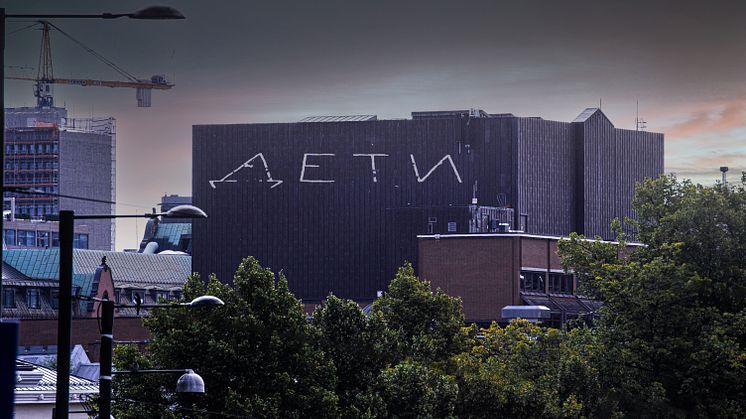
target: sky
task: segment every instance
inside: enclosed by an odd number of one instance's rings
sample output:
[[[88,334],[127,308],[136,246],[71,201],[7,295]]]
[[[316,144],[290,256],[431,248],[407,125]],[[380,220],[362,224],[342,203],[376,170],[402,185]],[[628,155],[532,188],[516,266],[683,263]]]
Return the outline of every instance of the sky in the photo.
[[[311,115],[377,114],[380,119],[409,117],[412,111],[479,108],[491,113],[508,113],[569,122],[585,108],[599,106],[616,127],[634,129],[637,112],[647,123],[647,130],[665,133],[665,171],[707,185],[720,179],[719,166],[729,166],[732,180],[746,169],[746,19],[746,1],[521,0],[455,1],[236,1],[216,0],[110,1],[0,0],[7,14],[132,12],[153,4],[165,4],[180,10],[187,19],[175,21],[57,19],[52,22],[87,46],[140,78],[162,73],[177,86],[168,91],[153,91],[151,108],[137,108],[134,89],[55,86],[55,105],[67,107],[72,117],[113,116],[117,121],[117,213],[147,212],[165,194],[191,195],[191,128],[196,124],[292,122]],[[58,77],[120,79],[119,75],[59,33],[51,33],[54,75]],[[34,76],[39,56],[40,30],[22,29],[34,22],[7,19],[5,61],[6,74]],[[34,106],[31,82],[5,80],[5,106]],[[144,221],[120,220],[117,225],[117,250],[136,247],[143,234]]]

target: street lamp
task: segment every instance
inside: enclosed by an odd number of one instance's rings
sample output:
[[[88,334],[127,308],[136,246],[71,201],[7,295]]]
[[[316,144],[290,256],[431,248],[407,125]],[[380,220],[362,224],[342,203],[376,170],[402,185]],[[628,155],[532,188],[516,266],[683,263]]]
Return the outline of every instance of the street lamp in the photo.
[[[106,299],[100,301],[102,310],[101,321],[101,340],[99,362],[100,367],[99,380],[99,418],[109,418],[111,414],[111,402],[112,380],[113,336],[114,302]],[[122,371],[113,373],[159,373],[180,372],[184,373],[177,382],[176,391],[180,393],[204,393],[204,380],[191,369],[185,370],[156,370]],[[195,298],[190,303],[172,304],[155,304],[145,305],[138,303],[136,308],[168,308],[191,307],[203,307],[224,305],[223,301],[214,296],[206,295]],[[121,304],[117,307],[131,307]]]
[[[74,211],[66,210],[59,211],[59,232],[60,248],[59,261],[60,265],[59,274],[59,308],[57,345],[58,349],[57,362],[57,384],[55,406],[57,418],[67,419],[69,407],[69,383],[71,343],[72,302],[73,248],[74,220],[79,219],[147,218],[156,218],[160,216],[167,218],[207,218],[206,214],[200,209],[191,205],[179,205],[165,212],[144,214],[129,214],[123,215],[111,214],[75,215]]]

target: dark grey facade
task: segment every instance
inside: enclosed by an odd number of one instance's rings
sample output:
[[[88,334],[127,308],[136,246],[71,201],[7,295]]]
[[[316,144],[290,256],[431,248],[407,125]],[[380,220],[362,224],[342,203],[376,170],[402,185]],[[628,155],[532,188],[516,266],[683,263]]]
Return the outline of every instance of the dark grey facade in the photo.
[[[193,203],[206,211],[210,218],[193,222],[193,269],[205,275],[213,272],[227,282],[243,257],[253,254],[266,266],[285,273],[295,294],[308,302],[324,298],[330,292],[349,298],[368,301],[384,288],[405,259],[417,263],[417,234],[427,234],[430,223],[451,223],[444,208],[468,206],[475,198],[480,206],[511,208],[510,228],[535,234],[562,235],[575,231],[611,240],[609,224],[614,217],[632,216],[631,201],[635,182],[663,173],[663,134],[616,129],[600,110],[591,108],[569,123],[478,111],[414,112],[411,120],[390,120],[194,126],[193,131]]]

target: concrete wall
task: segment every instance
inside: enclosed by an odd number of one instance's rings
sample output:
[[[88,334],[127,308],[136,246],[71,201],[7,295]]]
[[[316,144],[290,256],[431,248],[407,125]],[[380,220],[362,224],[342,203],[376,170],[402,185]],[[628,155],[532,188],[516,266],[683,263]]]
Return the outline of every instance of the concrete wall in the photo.
[[[60,136],[60,194],[97,199],[107,201],[115,201],[112,154],[113,141],[111,136],[96,133],[61,131]],[[93,220],[77,221],[76,224],[90,225],[89,249],[102,250],[114,250],[114,220]],[[60,210],[71,210],[83,214],[113,214],[113,205],[102,203],[84,201],[64,198],[60,198]]]

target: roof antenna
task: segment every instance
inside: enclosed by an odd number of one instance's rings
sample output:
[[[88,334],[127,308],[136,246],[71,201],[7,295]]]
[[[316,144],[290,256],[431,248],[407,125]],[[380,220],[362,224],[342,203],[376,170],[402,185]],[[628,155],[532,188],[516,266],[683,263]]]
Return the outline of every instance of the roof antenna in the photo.
[[[646,124],[647,122],[643,118],[639,116],[639,100],[637,100],[636,103],[636,116],[635,121],[636,131],[645,130],[646,128]]]
[[[602,98],[599,98],[599,109],[602,109]]]

